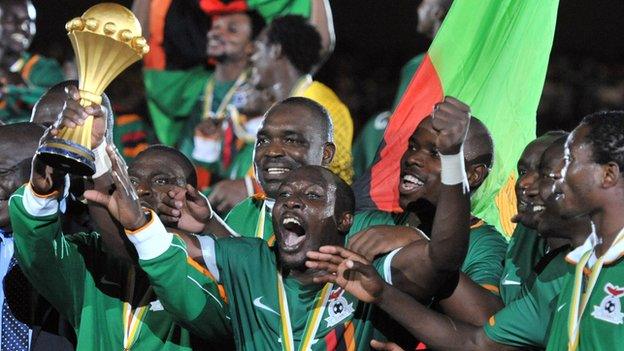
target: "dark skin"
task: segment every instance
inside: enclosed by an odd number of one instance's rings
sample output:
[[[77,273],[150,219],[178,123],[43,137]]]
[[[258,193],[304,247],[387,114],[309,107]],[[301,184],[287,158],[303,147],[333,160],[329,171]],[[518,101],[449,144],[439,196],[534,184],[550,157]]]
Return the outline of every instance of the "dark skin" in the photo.
[[[35,12],[31,2],[24,0],[5,0],[0,3],[0,57],[2,69],[7,73],[9,67],[19,59],[20,55],[29,47],[35,33]],[[15,81],[8,81],[12,84],[18,83]]]
[[[283,272],[287,272],[304,284],[312,284],[312,278],[319,273],[314,270],[308,269],[305,265],[307,252],[315,250],[324,245],[338,245],[344,240],[344,236],[351,224],[353,218],[351,210],[336,208],[336,180],[332,178],[330,172],[317,166],[304,166],[291,172],[280,188],[273,211],[273,223],[275,230],[280,265]]]
[[[517,206],[517,215],[512,219],[528,228],[537,229],[538,219],[538,213],[542,204],[537,191],[530,189],[534,189],[533,184],[540,178],[539,168],[541,157],[548,146],[553,142],[554,138],[549,136],[545,136],[536,139],[527,145],[522,154],[517,164],[518,180],[516,181],[515,190],[518,203]]]
[[[594,162],[593,147],[587,137],[590,127],[585,124],[580,124],[569,137],[565,149],[565,164],[562,181],[564,185],[563,190],[568,187],[575,196],[569,196],[565,193],[555,199],[561,208],[562,215],[567,218],[572,218],[586,215],[590,217],[595,226],[597,235],[602,241],[595,248],[597,257],[602,256],[611,246],[616,236],[624,225],[624,218],[621,214],[624,210],[624,179],[621,169],[615,161],[611,161],[601,164]]]
[[[331,161],[335,151],[335,145],[322,136],[321,122],[307,108],[296,105],[277,105],[265,118],[258,134],[254,157],[254,164],[259,181],[268,197],[274,199],[281,183],[290,171],[304,165],[318,165],[327,166]],[[163,200],[166,206],[161,208],[161,214],[173,217],[180,217],[178,228],[188,231],[188,227],[180,226],[181,223],[190,223],[194,226],[199,226],[205,218],[188,218],[188,211],[181,211],[185,206],[185,200],[182,192],[174,191],[168,198]],[[210,232],[222,236],[229,233],[223,226],[213,219],[207,223],[204,222],[205,228],[202,232]],[[209,200],[212,204],[212,196]]]
[[[244,179],[237,179],[233,180],[228,179],[217,182],[212,188],[209,199],[215,211],[220,214],[226,214],[237,204],[243,200],[248,196]],[[261,116],[264,112],[268,110],[274,101],[272,97],[264,91],[259,91],[249,84],[243,84],[236,93],[245,104],[242,106],[238,107],[239,112],[251,118],[255,116]],[[201,122],[196,128],[196,132],[206,138],[220,140],[223,138],[222,120],[207,119]]]
[[[431,349],[448,350],[516,350],[520,348],[499,344],[488,338],[482,328],[453,318],[434,311],[414,300],[398,289],[385,283],[365,258],[352,252],[336,252],[330,247],[322,247],[319,251],[329,253],[322,258],[328,274],[324,276],[317,276],[315,282],[335,282],[363,301],[376,304],[389,314],[420,340],[426,343]],[[550,228],[549,232],[567,240],[574,246],[582,245],[590,229],[589,218],[583,217],[567,220],[561,218],[556,202],[551,200],[560,192],[569,193],[569,188],[555,191],[552,185],[561,174],[563,149],[555,146],[544,153],[540,173],[544,175],[532,186],[538,189],[545,202],[552,207],[542,213],[539,219],[545,228]],[[398,346],[392,343],[375,342],[376,349],[401,350]],[[307,264],[314,267],[319,264],[317,254],[308,255],[317,261]]]
[[[280,44],[273,43],[269,43],[267,33],[267,28],[265,28],[258,37],[255,43],[255,52],[251,58],[252,68],[250,83],[258,89],[262,90],[269,89],[271,93],[277,101],[283,100],[289,96],[292,89],[299,78],[309,72],[300,72],[290,61],[284,53]]]
[[[43,133],[43,128],[30,124],[25,124],[0,126],[0,230],[7,232],[12,232],[11,227],[8,210],[8,201],[11,195],[23,184],[28,180],[28,170],[30,162],[37,148],[39,140]]]
[[[418,17],[417,30],[419,33],[425,35],[431,39],[433,39],[437,33],[450,7],[452,0],[423,0],[418,7],[417,12]]]
[[[216,60],[215,71],[215,79],[218,81],[235,81],[239,76],[248,66],[250,58],[254,50],[254,46],[252,36],[252,27],[251,20],[247,14],[243,13],[232,13],[219,16],[213,18],[211,27],[207,34],[208,47],[207,48],[209,55]]]
[[[434,127],[434,119],[428,116],[418,127],[408,141],[408,147],[402,158],[399,188],[399,203],[404,210],[419,215],[419,218],[428,218],[428,214],[423,210],[429,210],[428,206],[423,206],[423,201],[435,207],[439,202],[440,190],[442,186],[440,178],[441,171],[440,150],[437,144],[438,133]],[[461,273],[458,286],[451,296],[440,301],[440,305],[447,314],[477,325],[483,325],[492,314],[502,307],[502,301],[485,289],[477,284]],[[349,248],[370,259],[376,255],[405,245],[415,239],[405,234],[405,229],[397,230],[390,226],[370,228],[357,235],[350,241]],[[476,122],[468,132],[467,140],[474,140],[464,145],[464,153],[468,182],[471,189],[476,189],[485,179],[488,173],[486,164],[471,161],[477,159],[484,148],[474,141],[480,132]],[[455,98],[447,97],[443,103],[439,104],[435,114],[450,114],[470,109]],[[470,300],[474,303],[465,303]],[[473,218],[473,223],[478,220]],[[381,251],[383,247],[387,251]]]
[[[452,274],[457,271],[464,259],[468,241],[470,217],[469,212],[469,194],[465,191],[462,183],[454,185],[440,184],[438,207],[434,219],[431,241],[421,240],[415,241],[406,246],[395,255],[392,262],[393,284],[420,301],[427,301],[447,279]],[[432,121],[432,127],[435,132],[435,145],[441,154],[454,154],[458,153],[466,137],[469,120],[469,108],[457,100],[447,97],[443,103],[436,107]],[[327,258],[352,252],[340,247],[331,247],[319,253],[308,253],[308,257],[313,260],[322,261]],[[321,262],[309,262],[308,268],[326,269]]]

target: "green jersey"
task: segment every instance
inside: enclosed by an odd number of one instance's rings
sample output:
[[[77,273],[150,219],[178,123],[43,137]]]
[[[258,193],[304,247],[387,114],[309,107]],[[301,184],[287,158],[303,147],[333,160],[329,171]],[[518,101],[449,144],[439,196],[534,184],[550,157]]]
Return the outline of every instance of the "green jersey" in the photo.
[[[17,85],[9,84],[5,86],[5,93],[0,98],[0,121],[8,124],[12,123],[25,122],[30,120],[32,108],[40,97],[45,93],[47,89],[65,80],[63,71],[59,63],[54,59],[44,57],[40,55],[33,55],[26,52],[21,57],[10,69],[13,73],[18,74],[23,82],[23,84]]]
[[[120,350],[124,349],[145,350],[190,350],[196,347],[207,347],[206,343],[175,322],[174,316],[165,310],[155,294],[145,273],[136,266],[117,258],[106,251],[98,233],[84,233],[66,236],[62,233],[58,211],[59,202],[53,197],[44,198],[36,196],[28,186],[23,186],[11,197],[9,206],[17,257],[25,274],[36,289],[59,311],[66,317],[75,329],[78,350]],[[214,319],[223,321],[210,334],[201,334],[218,344],[221,340],[226,348],[229,341],[229,330],[225,314],[216,309],[212,313]]]
[[[229,212],[225,219],[226,224],[235,232],[242,236],[262,238],[272,244],[274,240],[272,221],[272,210],[274,201],[269,199],[262,199],[253,197],[249,197],[238,204]]]
[[[315,285],[303,285],[290,276],[282,278],[278,274],[277,252],[263,240],[256,238],[230,238],[215,240],[208,236],[201,236],[200,240],[204,261],[212,274],[223,285],[228,301],[227,305],[238,350],[281,350],[288,334],[282,332],[282,327],[289,324],[295,351],[304,341],[314,350],[369,350],[369,343],[372,338],[384,338],[382,333],[376,328],[384,324],[373,320],[379,311],[375,306],[362,303],[339,287]],[[207,313],[206,306],[217,304],[217,299],[207,293],[202,297],[194,295],[199,289],[179,289],[180,284],[194,270],[187,263],[187,256],[183,241],[173,236],[155,232],[151,238],[138,242],[131,237],[137,248],[141,265],[148,274],[163,305],[182,320],[197,319]],[[387,282],[391,282],[391,261],[396,251],[375,261],[374,265]],[[205,276],[195,274],[194,278],[204,287],[214,286],[215,282]],[[209,330],[212,324],[204,323],[200,326]],[[157,270],[156,267],[169,267],[165,270]]]
[[[586,289],[580,300],[588,299],[577,329],[579,337],[577,350],[584,350],[603,351],[624,350],[624,344],[621,339],[624,334],[624,315],[620,298],[624,297],[624,284],[621,279],[624,275],[624,265],[622,258],[624,251],[624,244],[622,240],[616,241],[602,257],[604,263],[600,271],[595,264],[597,260],[593,250],[600,240],[594,232],[588,238],[584,244],[571,252],[565,257],[568,263],[568,272],[557,305],[549,339],[547,350],[568,350],[569,332],[575,324],[570,315],[570,309],[574,303],[572,298],[576,289]],[[578,280],[574,277],[577,266],[587,252],[591,255]],[[595,273],[599,273],[593,289],[589,290]]]
[[[510,241],[508,250],[505,257],[502,278],[499,286],[501,299],[506,306],[513,301],[520,295],[522,286],[525,282],[530,281],[533,275],[535,265],[543,258],[546,252],[546,241],[534,230],[525,227],[521,224],[517,224]]]
[[[502,264],[507,248],[507,243],[503,236],[492,226],[481,223],[471,227],[468,250],[466,257],[462,265],[461,270],[463,272],[475,282],[494,293],[498,294],[498,287],[503,267]],[[369,227],[376,225],[406,225],[407,216],[404,214],[391,213],[374,210],[368,210],[366,211],[361,211],[355,214],[353,224],[349,232],[347,237],[350,238],[359,232]]]
[[[484,331],[488,338],[501,344],[524,348],[531,347],[545,348],[547,342],[553,315],[557,306],[558,298],[568,270],[564,255],[570,250],[567,246],[549,253],[539,264],[545,266],[535,278],[534,283],[529,285],[525,284],[521,285],[519,296],[490,318],[489,323],[484,326]]]

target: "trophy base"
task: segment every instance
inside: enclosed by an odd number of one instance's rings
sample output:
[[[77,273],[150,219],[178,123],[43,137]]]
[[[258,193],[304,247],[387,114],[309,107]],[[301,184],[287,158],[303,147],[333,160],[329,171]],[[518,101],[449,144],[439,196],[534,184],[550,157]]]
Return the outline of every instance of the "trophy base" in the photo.
[[[92,151],[77,143],[63,139],[58,138],[54,138],[47,141],[37,149],[37,154],[39,159],[44,163],[52,167],[60,169],[68,173],[81,176],[92,176],[95,172],[95,156]]]

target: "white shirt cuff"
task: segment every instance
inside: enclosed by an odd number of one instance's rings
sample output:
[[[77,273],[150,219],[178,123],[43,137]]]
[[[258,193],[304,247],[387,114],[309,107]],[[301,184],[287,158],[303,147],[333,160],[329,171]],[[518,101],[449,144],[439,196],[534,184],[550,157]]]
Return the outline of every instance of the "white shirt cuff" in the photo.
[[[152,211],[150,221],[140,228],[134,231],[125,230],[129,239],[134,245],[137,251],[139,258],[143,260],[148,260],[153,259],[163,254],[171,245],[173,234],[169,233],[155,213]]]
[[[58,196],[58,192],[43,196],[39,195],[34,192],[29,184],[25,188],[23,195],[23,205],[26,211],[32,216],[36,217],[40,217],[52,215],[58,212],[59,205]]]

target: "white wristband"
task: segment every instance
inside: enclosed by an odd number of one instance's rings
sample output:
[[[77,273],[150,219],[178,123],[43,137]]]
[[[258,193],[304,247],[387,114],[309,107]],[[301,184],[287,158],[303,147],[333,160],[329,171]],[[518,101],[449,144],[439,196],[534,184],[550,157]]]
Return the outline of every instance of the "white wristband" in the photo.
[[[447,185],[454,185],[462,183],[467,186],[468,182],[465,167],[463,148],[462,148],[459,153],[451,155],[446,155],[440,154],[441,166],[441,183]]]
[[[107,144],[106,140],[104,140],[99,146],[92,150],[95,156],[95,169],[96,167],[95,174],[91,177],[94,179],[99,177],[109,172],[112,168],[112,164],[110,159],[106,151]]]

